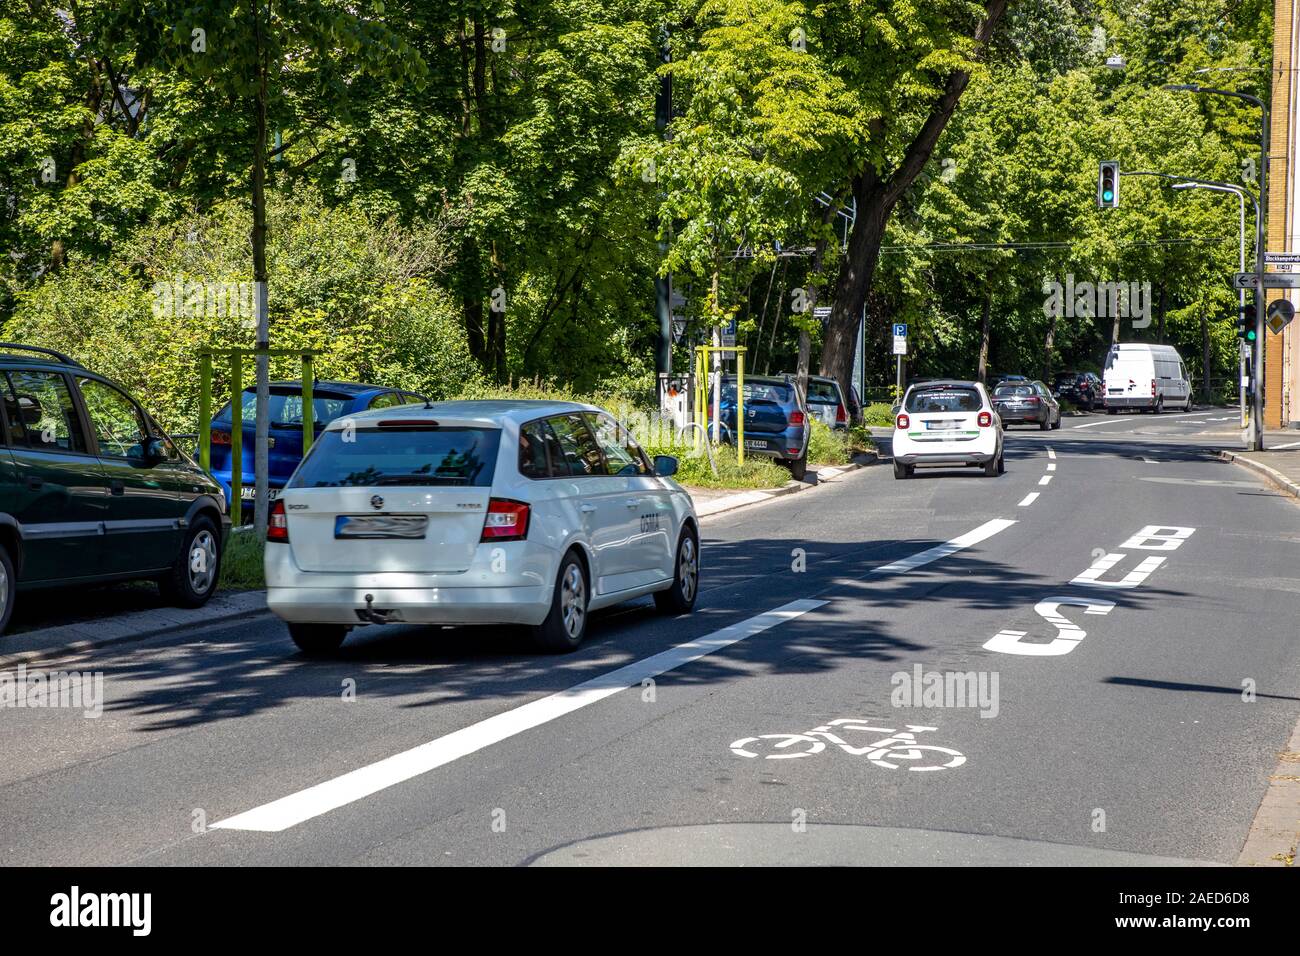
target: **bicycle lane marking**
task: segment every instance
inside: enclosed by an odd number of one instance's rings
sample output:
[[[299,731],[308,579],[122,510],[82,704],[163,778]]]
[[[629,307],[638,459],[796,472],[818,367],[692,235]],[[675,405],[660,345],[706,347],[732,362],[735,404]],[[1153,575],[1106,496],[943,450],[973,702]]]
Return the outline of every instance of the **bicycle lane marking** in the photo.
[[[648,679],[682,666],[830,603],[824,599],[800,599],[617,669],[541,699],[535,700],[379,761],[210,825],[209,829],[279,832],[414,778],[518,734],[595,703]],[[964,535],[908,558],[874,569],[872,573],[904,573],[986,540],[1017,522],[997,518]]]

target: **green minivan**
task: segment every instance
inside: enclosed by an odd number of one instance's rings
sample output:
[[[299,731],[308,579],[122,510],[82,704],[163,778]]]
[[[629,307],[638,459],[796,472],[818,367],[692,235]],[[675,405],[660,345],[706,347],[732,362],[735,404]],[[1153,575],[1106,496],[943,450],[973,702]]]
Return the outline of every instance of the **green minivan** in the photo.
[[[220,485],[179,449],[134,399],[110,380],[92,372],[61,352],[11,343],[0,343],[0,510],[0,634],[9,623],[17,594],[39,588],[72,586],[133,579],[154,579],[171,602],[186,607],[201,607],[216,589],[223,549],[230,526]]]

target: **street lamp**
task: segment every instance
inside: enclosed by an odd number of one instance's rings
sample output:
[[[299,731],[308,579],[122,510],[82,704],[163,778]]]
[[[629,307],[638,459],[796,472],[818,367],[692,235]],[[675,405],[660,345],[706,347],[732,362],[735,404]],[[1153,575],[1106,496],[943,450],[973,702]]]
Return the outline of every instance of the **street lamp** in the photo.
[[[1227,96],[1243,100],[1259,108],[1261,112],[1261,156],[1256,223],[1255,276],[1256,340],[1252,348],[1251,373],[1255,386],[1251,403],[1251,418],[1247,443],[1249,450],[1259,451],[1264,449],[1263,410],[1264,371],[1263,366],[1265,298],[1264,279],[1265,249],[1264,214],[1267,207],[1267,197],[1269,162],[1269,109],[1261,98],[1239,92],[1202,87],[1196,84],[1168,84],[1164,88],[1171,91],[1208,95]]]
[[[1177,190],[1188,189],[1199,189],[1234,194],[1238,197],[1240,206],[1239,233],[1239,272],[1245,273],[1245,218],[1246,201],[1248,196],[1255,202],[1254,198],[1242,187],[1231,184],[1204,182],[1181,182],[1173,184],[1172,188]],[[1241,423],[1243,430],[1248,424],[1245,384],[1246,368],[1246,343],[1239,343],[1239,400],[1241,415]],[[1243,288],[1239,293],[1239,311],[1244,314],[1246,292]]]

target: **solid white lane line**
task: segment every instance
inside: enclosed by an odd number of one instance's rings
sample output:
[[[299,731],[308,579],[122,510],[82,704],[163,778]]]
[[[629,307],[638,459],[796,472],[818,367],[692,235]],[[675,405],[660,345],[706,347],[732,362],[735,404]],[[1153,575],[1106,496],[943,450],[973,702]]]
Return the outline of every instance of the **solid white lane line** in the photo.
[[[1045,485],[1049,484],[1052,479],[1052,475],[1045,475],[1039,479],[1039,485]]]
[[[1030,505],[1040,496],[1040,492],[1034,492],[1027,495],[1019,504],[1020,507],[1025,507]]]
[[[1142,421],[1149,420],[1139,416],[1116,416],[1118,417],[1077,425],[1073,425],[1072,428],[1085,428],[1099,425],[1114,424],[1127,421]],[[1204,413],[1182,413],[1184,414],[1151,416],[1150,420],[1155,421],[1179,419],[1193,417]]]
[[[875,568],[871,573],[904,573],[981,542],[1015,524],[1016,520],[1004,519],[994,519],[966,534],[902,560]]]
[[[1289,443],[1270,446],[1271,450],[1280,450],[1300,447],[1300,442],[1293,442]]]
[[[1047,466],[1047,471],[1051,472],[1055,471],[1056,467],[1055,463],[1049,463]]]
[[[684,665],[827,604],[825,600],[797,600],[586,681],[568,689],[522,705],[416,747],[211,825],[215,829],[278,832],[423,774],[506,739],[604,699],[651,678]]]

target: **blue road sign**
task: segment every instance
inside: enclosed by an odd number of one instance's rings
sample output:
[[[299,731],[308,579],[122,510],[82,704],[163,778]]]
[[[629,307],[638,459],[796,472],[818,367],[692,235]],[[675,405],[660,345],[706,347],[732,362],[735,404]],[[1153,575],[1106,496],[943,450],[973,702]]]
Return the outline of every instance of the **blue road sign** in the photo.
[[[893,324],[893,335],[896,337],[906,337],[908,326],[904,323]]]

